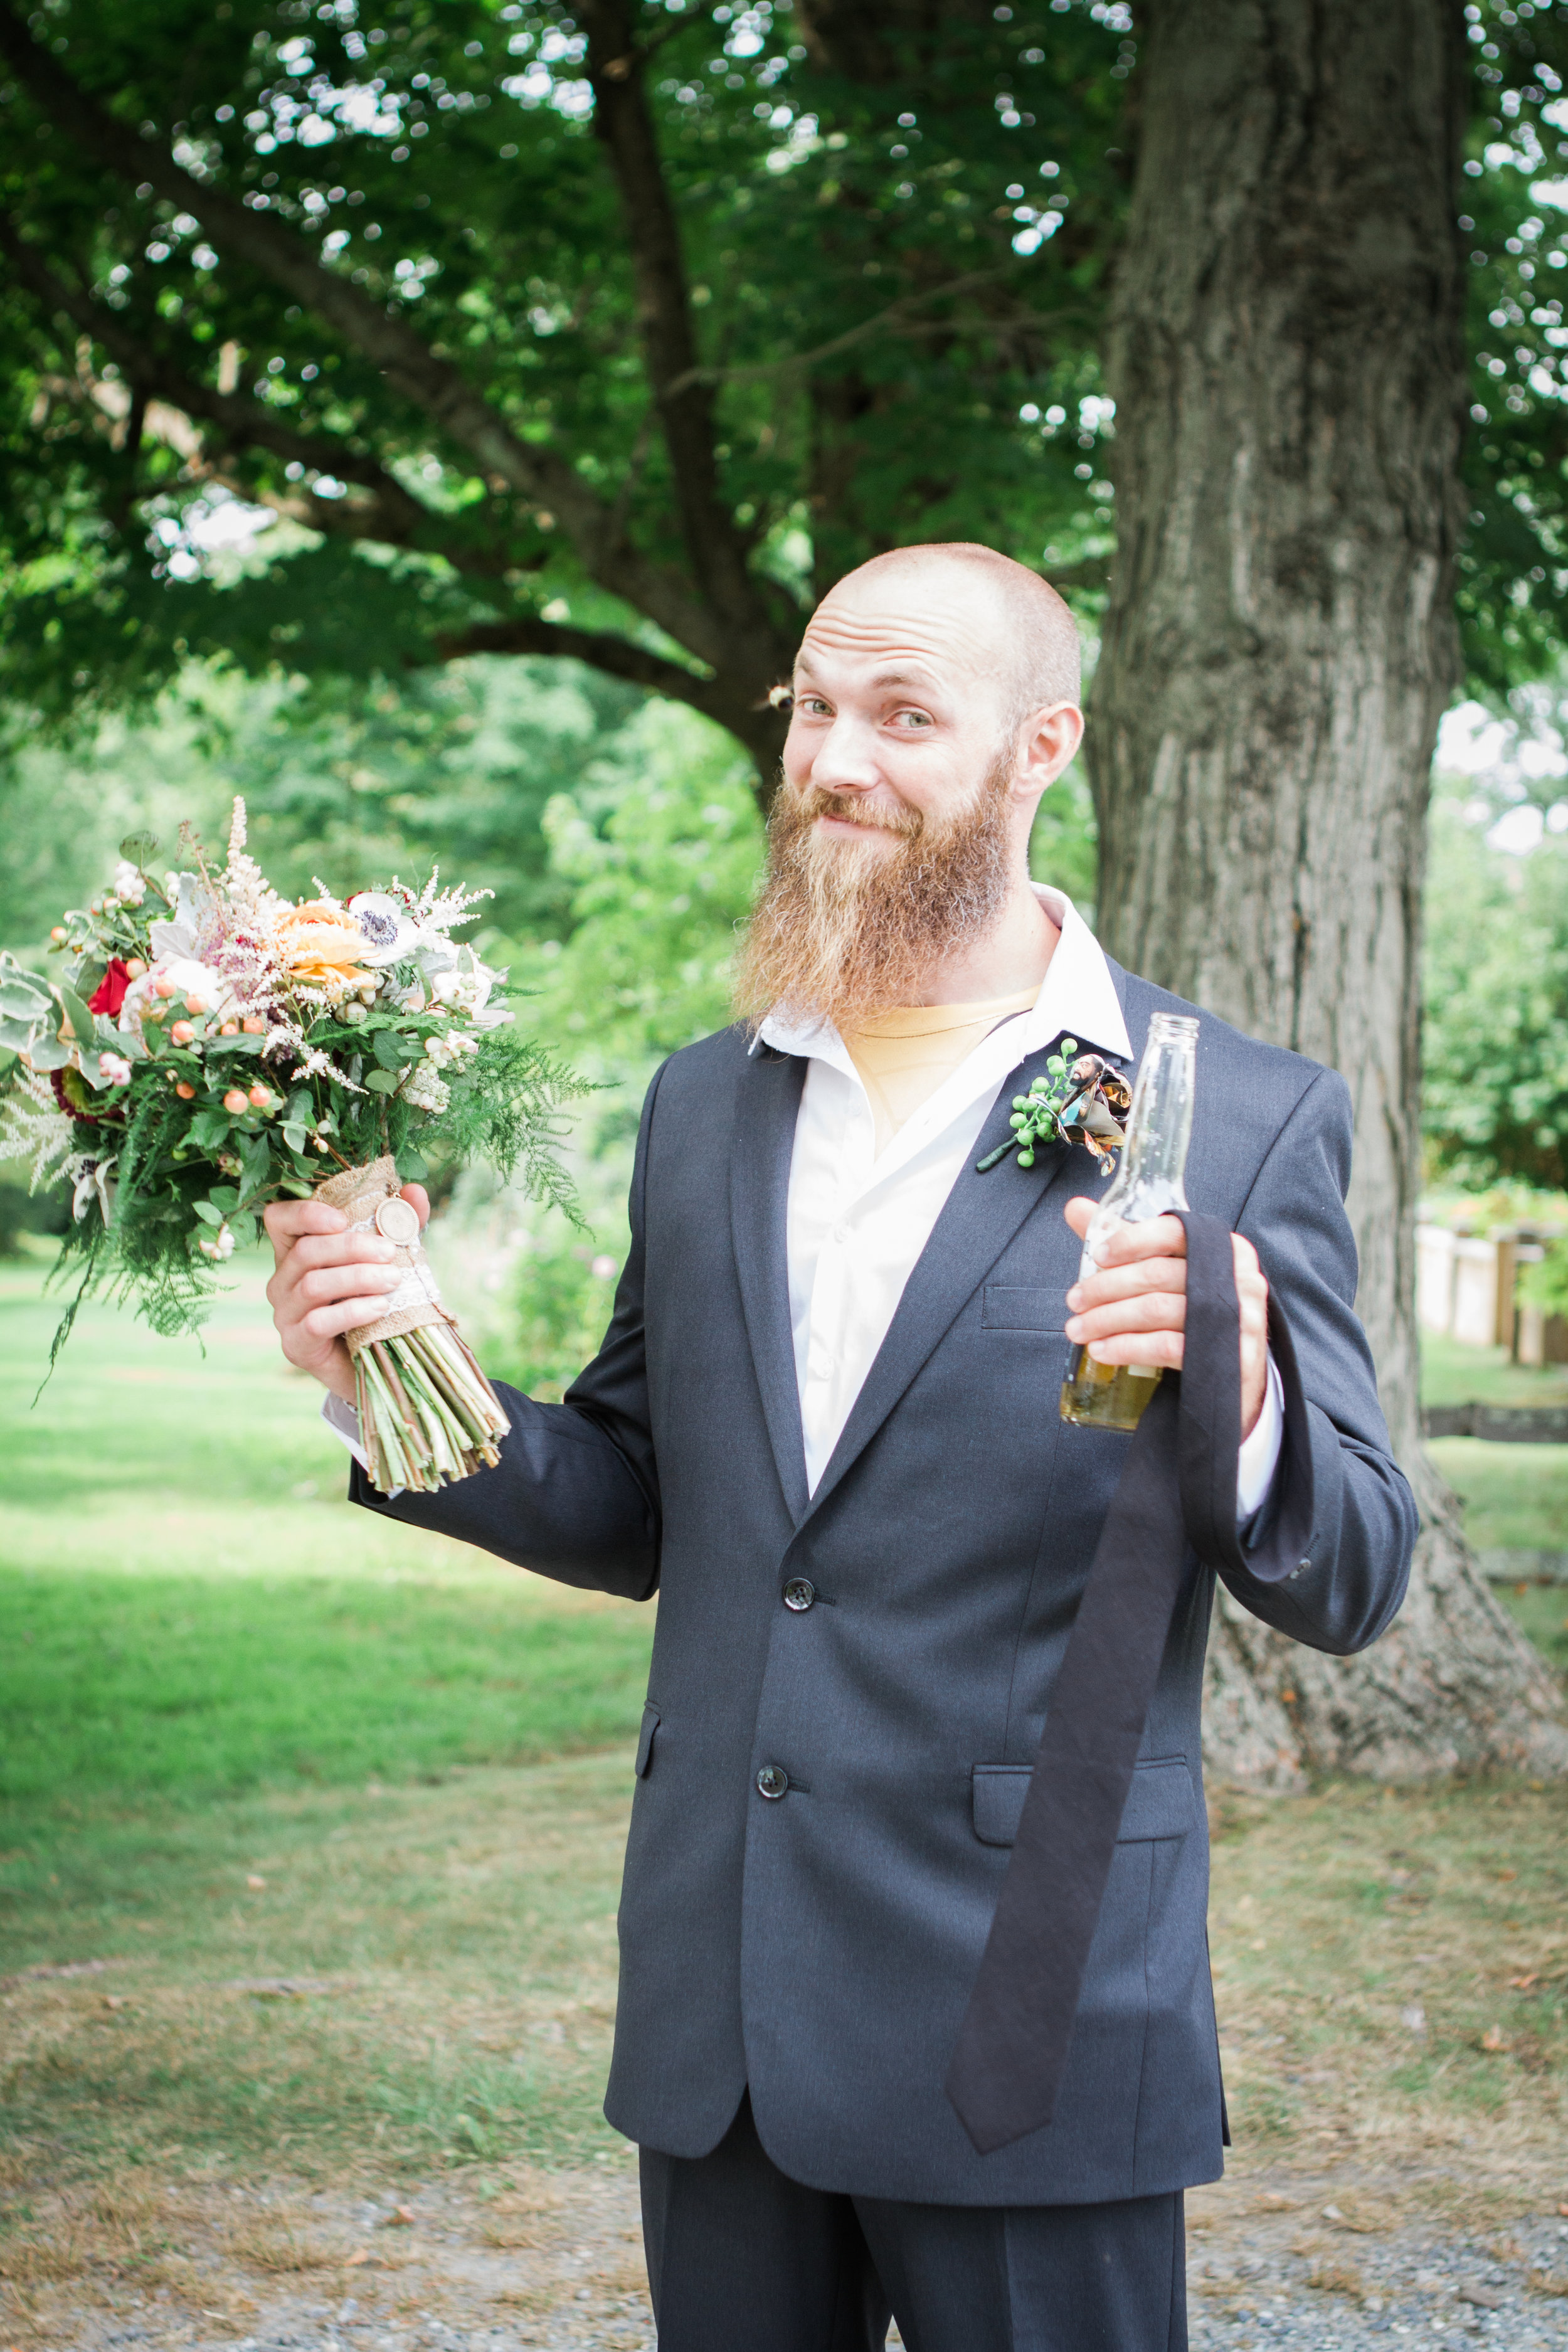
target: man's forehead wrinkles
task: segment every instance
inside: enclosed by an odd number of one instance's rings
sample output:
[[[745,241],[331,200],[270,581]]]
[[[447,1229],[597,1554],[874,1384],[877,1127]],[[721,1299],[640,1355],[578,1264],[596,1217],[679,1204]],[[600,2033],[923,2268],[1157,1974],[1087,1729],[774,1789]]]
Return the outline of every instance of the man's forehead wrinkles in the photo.
[[[860,615],[839,609],[820,608],[805,627],[800,658],[808,665],[814,649],[826,656],[876,657],[881,667],[918,667],[937,677],[952,672],[956,658],[968,675],[999,667],[994,638],[979,631],[962,615]]]

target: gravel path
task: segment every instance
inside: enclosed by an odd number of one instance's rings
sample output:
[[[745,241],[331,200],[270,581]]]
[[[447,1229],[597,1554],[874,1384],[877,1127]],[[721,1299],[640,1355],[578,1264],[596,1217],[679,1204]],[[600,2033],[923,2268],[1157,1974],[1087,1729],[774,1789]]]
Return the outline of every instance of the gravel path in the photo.
[[[1347,2229],[1343,2208],[1332,2202],[1291,2217],[1256,2217],[1247,2230],[1231,2229],[1217,2244],[1197,2237],[1189,2244],[1189,2326],[1194,2352],[1260,2352],[1267,2347],[1310,2347],[1310,2352],[1359,2352],[1405,2340],[1427,2346],[1506,2347],[1506,2352],[1563,2352],[1568,2346],[1568,2221],[1541,2219],[1519,2222],[1503,2238],[1470,2236],[1408,2221],[1388,2231]]]
[[[589,2171],[515,2176],[489,2197],[466,2181],[431,2182],[401,2203],[351,2195],[228,2190],[179,2217],[182,2246],[155,2286],[97,2266],[34,2291],[24,2312],[6,2309],[0,2352],[107,2352],[113,2347],[179,2347],[189,2352],[653,2352],[632,2164],[616,2158]],[[1426,2347],[1499,2347],[1501,2352],[1568,2352],[1568,2220],[1543,2200],[1500,2233],[1458,2231],[1416,2211],[1396,2174],[1368,2192],[1342,2170],[1314,2183],[1255,2174],[1194,2192],[1189,2202],[1189,2291],[1194,2352],[1257,2352],[1287,2345],[1309,2352],[1382,2352],[1398,2340]]]

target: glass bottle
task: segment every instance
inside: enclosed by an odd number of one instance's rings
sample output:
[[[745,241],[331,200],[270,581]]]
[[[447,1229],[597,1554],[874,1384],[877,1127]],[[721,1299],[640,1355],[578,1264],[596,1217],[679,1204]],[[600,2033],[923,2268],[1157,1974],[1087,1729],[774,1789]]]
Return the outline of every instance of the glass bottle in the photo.
[[[1188,1205],[1183,1184],[1193,1119],[1197,1019],[1186,1015],[1154,1015],[1135,1085],[1120,1167],[1088,1226],[1079,1272],[1080,1279],[1099,1270],[1098,1249],[1110,1227],[1120,1222],[1140,1222]],[[1100,1364],[1082,1344],[1073,1347],[1060,1398],[1060,1417],[1073,1424],[1123,1431],[1134,1429],[1160,1379],[1161,1367]]]

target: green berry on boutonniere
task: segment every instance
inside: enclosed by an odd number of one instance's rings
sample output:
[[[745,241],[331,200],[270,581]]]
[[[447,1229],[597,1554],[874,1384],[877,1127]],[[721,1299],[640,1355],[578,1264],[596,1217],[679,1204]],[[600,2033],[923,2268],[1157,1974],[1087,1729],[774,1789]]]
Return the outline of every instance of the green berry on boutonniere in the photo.
[[[1019,1167],[1033,1168],[1040,1143],[1082,1143],[1101,1163],[1101,1174],[1110,1174],[1116,1152],[1124,1139],[1124,1123],[1131,1107],[1131,1090],[1124,1077],[1100,1055],[1092,1052],[1079,1055],[1077,1040],[1064,1037],[1059,1048],[1047,1056],[1045,1068],[1032,1078],[1028,1092],[1013,1097],[1009,1138],[976,1164],[977,1172],[985,1172],[1016,1150]]]

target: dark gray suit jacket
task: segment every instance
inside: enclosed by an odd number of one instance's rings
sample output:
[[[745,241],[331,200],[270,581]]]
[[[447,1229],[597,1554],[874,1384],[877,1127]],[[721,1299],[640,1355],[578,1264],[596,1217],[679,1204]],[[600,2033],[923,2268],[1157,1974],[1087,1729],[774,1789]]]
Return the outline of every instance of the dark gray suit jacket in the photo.
[[[815,1496],[807,1496],[785,1276],[785,1196],[805,1065],[724,1032],[677,1054],[658,1073],[645,1103],[630,1202],[632,1244],[602,1350],[558,1407],[502,1391],[513,1425],[500,1467],[433,1496],[384,1502],[355,1472],[354,1499],[574,1584],[660,1600],[619,1918],[622,1982],[606,2114],[632,2139],[684,2157],[715,2147],[748,2084],[763,2142],[786,2173],[829,2190],[968,2205],[1141,2198],[1212,2178],[1221,2170],[1222,2095],[1205,1940],[1207,1857],[1199,1710],[1214,1578],[1190,1558],[1105,1898],[1053,2123],[994,2155],[977,2156],[942,2091],[943,2074],[985,1939],[1058,1665],[1129,1440],[1060,1423],[1066,1294],[1079,1257],[1061,1205],[1100,1184],[1088,1153],[1064,1147],[956,1180]],[[1272,1287],[1288,1414],[1280,1477],[1311,1482],[1313,1538],[1305,1558],[1277,1558],[1268,1505],[1249,1530],[1237,1597],[1268,1623],[1323,1651],[1351,1654],[1384,1631],[1402,1600],[1416,1512],[1389,1449],[1365,1340],[1352,1311],[1356,1259],[1342,1205],[1352,1138],[1347,1090],[1339,1076],[1201,1015],[1190,1202],[1253,1239]],[[1153,1011],[1194,1009],[1112,966],[1136,1053]],[[996,1144],[1040,1055],[1003,1086],[973,1157]],[[784,1606],[782,1588],[805,1577],[816,1591],[804,1612]],[[787,1794],[769,1801],[756,1784],[767,1766],[788,1773]]]

